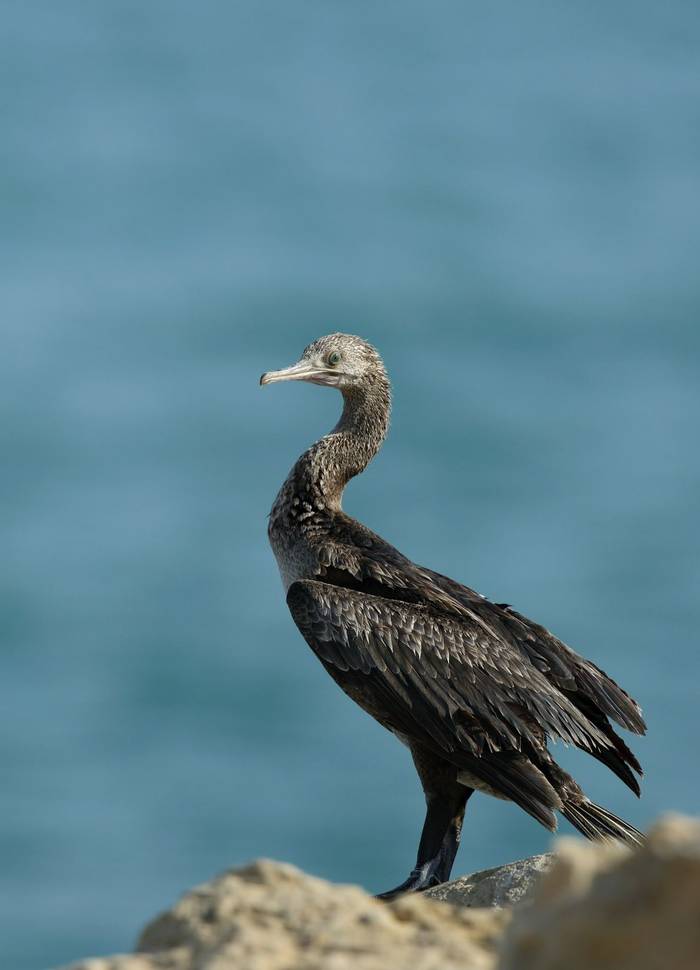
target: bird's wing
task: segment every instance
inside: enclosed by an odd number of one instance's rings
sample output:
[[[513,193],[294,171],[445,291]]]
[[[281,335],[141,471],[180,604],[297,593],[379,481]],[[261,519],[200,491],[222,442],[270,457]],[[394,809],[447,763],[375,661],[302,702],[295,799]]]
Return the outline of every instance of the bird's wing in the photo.
[[[424,744],[442,757],[476,776],[492,789],[517,802],[547,825],[551,825],[551,806],[558,807],[558,797],[544,777],[522,753],[542,751],[547,736],[563,739],[589,751],[610,745],[604,733],[517,650],[490,634],[483,624],[432,610],[428,607],[310,580],[292,583],[286,599],[295,622],[311,648],[343,689],[383,724],[413,742]]]
[[[634,733],[645,734],[646,727],[640,708],[635,700],[595,664],[578,654],[546,629],[505,604],[496,604],[444,576],[429,570],[423,570],[437,588],[457,601],[462,607],[472,610],[486,622],[498,627],[500,635],[507,639],[556,686],[590,717],[594,709]]]
[[[336,524],[337,541],[322,549],[322,579],[333,584],[415,604],[423,604],[441,612],[454,615],[482,628],[485,633],[510,645],[533,665],[606,734],[625,762],[641,774],[640,766],[623,741],[616,736],[607,721],[607,717],[634,733],[644,734],[646,729],[639,705],[618,684],[596,665],[578,654],[544,628],[504,604],[495,604],[475,591],[443,575],[414,563],[380,537],[342,513]],[[634,789],[636,784],[627,771],[624,780]]]

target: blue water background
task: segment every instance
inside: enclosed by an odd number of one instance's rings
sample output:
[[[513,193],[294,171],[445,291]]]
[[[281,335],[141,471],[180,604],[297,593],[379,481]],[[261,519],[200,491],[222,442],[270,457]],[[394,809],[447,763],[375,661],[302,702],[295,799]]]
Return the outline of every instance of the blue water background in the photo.
[[[0,43],[1,140],[0,559],[0,965],[8,970],[38,970],[86,955],[130,949],[143,922],[193,884],[258,855],[288,860],[322,876],[382,891],[402,879],[413,862],[424,805],[407,751],[337,691],[289,620],[266,534],[266,514],[297,453],[334,423],[340,406],[335,393],[310,386],[257,387],[259,372],[293,362],[308,341],[335,328],[359,332],[381,348],[395,383],[394,424],[383,453],[346,494],[345,508],[415,558],[533,616],[612,673],[645,706],[650,736],[632,743],[648,771],[641,802],[589,758],[564,750],[561,757],[595,798],[642,826],[664,809],[698,811],[698,699],[700,415],[700,6],[696,3],[284,3],[47,1],[3,3]],[[551,836],[516,808],[477,795],[471,802],[457,870],[485,867],[549,848]]]

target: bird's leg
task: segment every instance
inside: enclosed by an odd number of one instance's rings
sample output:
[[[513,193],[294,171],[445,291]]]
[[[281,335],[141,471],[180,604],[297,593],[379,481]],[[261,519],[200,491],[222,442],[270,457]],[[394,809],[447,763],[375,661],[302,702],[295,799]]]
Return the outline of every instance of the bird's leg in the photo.
[[[404,893],[421,891],[446,881],[449,877],[459,844],[466,802],[473,790],[454,783],[449,791],[431,792],[426,791],[427,811],[419,845],[416,866],[404,882],[390,891],[379,894],[376,898],[388,900]]]

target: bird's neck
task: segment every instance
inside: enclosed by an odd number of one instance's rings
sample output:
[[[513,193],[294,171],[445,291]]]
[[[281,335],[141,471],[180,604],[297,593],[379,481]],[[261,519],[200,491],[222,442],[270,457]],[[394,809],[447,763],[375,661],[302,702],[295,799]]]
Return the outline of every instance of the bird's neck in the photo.
[[[380,449],[388,429],[390,414],[390,391],[388,379],[376,380],[371,387],[344,392],[344,408],[338,424],[326,435],[309,448],[299,459],[293,473],[301,489],[312,496],[315,504],[335,511],[340,510],[343,491],[347,483],[363,470]]]

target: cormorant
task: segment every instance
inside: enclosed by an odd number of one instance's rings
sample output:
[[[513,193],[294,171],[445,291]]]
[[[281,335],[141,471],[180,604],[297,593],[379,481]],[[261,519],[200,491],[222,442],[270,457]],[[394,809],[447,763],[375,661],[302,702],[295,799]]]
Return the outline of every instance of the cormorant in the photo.
[[[587,837],[638,844],[644,837],[631,825],[589,800],[575,780],[556,763],[547,748],[550,738],[569,742],[604,763],[638,796],[641,766],[608,719],[639,735],[646,730],[638,704],[606,674],[543,628],[507,605],[493,603],[475,591],[413,562],[340,508],[344,486],[376,456],[387,431],[390,413],[390,382],[378,351],[358,336],[335,333],[311,342],[296,365],[261,375],[260,384],[298,380],[339,388],[345,402],[339,423],[299,458],[280,490],[271,511],[268,531],[293,619],[312,650],[343,691],[409,747],[428,804],[415,867],[404,882],[380,898],[421,890],[448,880],[458,847],[466,803],[475,789],[514,802],[550,830],[556,829],[555,810]]]

